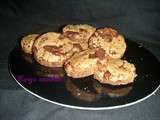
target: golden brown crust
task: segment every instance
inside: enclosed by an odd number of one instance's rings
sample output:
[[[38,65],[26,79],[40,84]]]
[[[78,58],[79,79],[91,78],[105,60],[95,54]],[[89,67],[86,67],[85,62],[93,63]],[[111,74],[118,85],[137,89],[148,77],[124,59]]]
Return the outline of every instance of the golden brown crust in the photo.
[[[93,34],[89,40],[89,47],[92,48],[100,48],[104,49],[107,54],[112,58],[121,58],[123,55],[126,49],[126,44],[123,36],[118,34],[119,33],[115,30],[110,28],[102,28],[104,29],[99,29]]]
[[[107,42],[111,42],[113,37],[117,37],[118,36],[118,32],[115,30],[111,28],[106,28],[102,29],[98,29],[97,32],[99,35],[101,37],[107,41]]]
[[[133,82],[136,76],[135,69],[135,65],[131,64],[124,60],[120,60],[124,53],[126,49],[126,44],[123,36],[121,35],[115,30],[111,28],[103,28],[96,30],[96,28],[86,24],[82,25],[68,25],[63,28],[63,34],[52,32],[45,33],[40,36],[37,34],[33,34],[26,36],[22,39],[21,44],[23,51],[30,54],[34,53],[34,57],[37,62],[44,66],[49,67],[61,67],[64,65],[65,70],[68,76],[75,78],[80,78],[95,74],[94,75],[94,78],[101,82],[101,83],[115,85],[127,84]]]
[[[25,53],[32,54],[32,47],[35,40],[35,38],[36,40],[39,35],[40,34],[38,34],[29,34],[31,35],[24,36],[21,41],[21,45],[22,49]]]
[[[79,78],[88,76],[94,74],[97,70],[97,63],[100,59],[102,61],[106,59],[106,57],[102,49],[88,49],[83,51],[82,51],[77,54],[75,54],[67,61],[65,63],[64,67],[66,71],[68,76],[70,76],[74,78]]]
[[[82,50],[84,50],[88,48],[88,41],[92,34],[95,32],[96,28],[89,25],[83,24],[85,25],[81,25],[81,24],[79,25],[68,25],[63,28],[63,34],[64,36],[69,38],[72,42],[76,44],[77,43],[81,46]]]
[[[79,48],[72,44],[69,39],[65,37],[61,38],[60,39],[61,34],[53,32],[49,32],[40,36],[35,42],[33,46],[34,56],[37,62],[41,64],[42,65],[49,67],[62,67],[65,61],[72,56],[75,52],[80,51]]]
[[[136,72],[135,72],[136,70],[134,65],[130,63],[129,64],[126,60],[114,59],[108,59],[106,63],[104,62],[105,63],[100,63],[101,65],[100,64],[97,71],[94,75],[94,78],[98,80],[100,82],[106,84],[117,85],[121,85],[128,84],[133,82],[136,76]]]

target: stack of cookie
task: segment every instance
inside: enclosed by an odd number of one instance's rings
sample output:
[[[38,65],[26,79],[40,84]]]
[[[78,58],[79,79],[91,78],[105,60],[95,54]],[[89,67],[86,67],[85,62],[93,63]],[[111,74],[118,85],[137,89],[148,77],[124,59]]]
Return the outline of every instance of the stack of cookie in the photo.
[[[120,59],[123,55],[126,49],[126,44],[123,36],[121,35],[115,30],[111,28],[106,28],[96,29],[95,27],[88,25],[68,25],[63,28],[63,32],[61,33],[50,32],[42,34],[43,35],[33,34],[29,35],[22,38],[21,43],[22,50],[26,53],[32,54],[37,62],[42,65],[49,67],[64,67],[65,70],[68,76],[75,78],[80,78],[92,75],[94,75],[94,78],[98,80],[99,82],[114,85],[128,84],[133,82],[136,75],[136,70],[134,65],[130,63],[125,60]]]

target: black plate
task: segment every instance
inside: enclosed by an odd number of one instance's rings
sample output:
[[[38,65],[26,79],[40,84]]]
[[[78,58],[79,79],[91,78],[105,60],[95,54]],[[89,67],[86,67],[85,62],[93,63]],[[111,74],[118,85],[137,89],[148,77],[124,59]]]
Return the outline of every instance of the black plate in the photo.
[[[104,85],[93,79],[93,75],[88,77],[76,80],[66,76],[65,71],[61,68],[49,68],[42,66],[35,62],[31,55],[25,54],[21,51],[20,47],[16,47],[11,53],[9,57],[9,69],[11,74],[16,81],[21,86],[26,90],[36,96],[52,103],[68,107],[80,109],[96,110],[109,109],[123,107],[134,104],[143,100],[147,98],[153,94],[158,88],[160,83],[159,76],[160,72],[156,68],[160,67],[159,63],[155,56],[150,53],[150,52],[140,45],[136,43],[126,40],[128,47],[123,59],[125,59],[135,64],[137,71],[138,76],[133,84],[122,86],[116,86]]]

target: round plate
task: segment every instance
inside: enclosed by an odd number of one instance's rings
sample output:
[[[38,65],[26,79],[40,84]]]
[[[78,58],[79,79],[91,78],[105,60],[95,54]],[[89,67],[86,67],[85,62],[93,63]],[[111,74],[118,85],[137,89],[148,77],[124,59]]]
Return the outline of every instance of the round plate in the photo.
[[[35,61],[31,55],[26,54],[21,51],[20,47],[16,47],[10,54],[9,59],[9,69],[11,74],[18,84],[26,90],[32,94],[40,98],[53,103],[67,107],[81,109],[94,110],[98,110],[118,108],[128,106],[134,104],[143,100],[147,98],[153,94],[158,88],[160,83],[159,76],[159,71],[155,69],[160,67],[160,65],[156,57],[147,50],[140,45],[131,41],[126,40],[128,46],[125,54],[123,59],[125,59],[135,64],[137,71],[138,76],[134,83],[126,85],[121,86],[117,86],[105,85],[101,84],[97,81],[91,76],[84,78],[78,79],[74,79],[67,76],[63,68],[49,68],[42,66],[35,62]]]

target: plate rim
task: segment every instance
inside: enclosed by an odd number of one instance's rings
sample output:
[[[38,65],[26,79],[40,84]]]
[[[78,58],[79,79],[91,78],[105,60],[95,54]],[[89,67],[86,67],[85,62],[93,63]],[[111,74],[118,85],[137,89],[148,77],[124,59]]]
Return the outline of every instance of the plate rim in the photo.
[[[94,111],[99,110],[106,110],[117,109],[127,107],[133,105],[134,105],[141,102],[145,100],[153,95],[154,95],[154,94],[160,87],[160,83],[158,86],[155,90],[146,96],[137,100],[136,101],[125,104],[113,106],[107,107],[85,107],[79,106],[69,105],[58,102],[53,101],[43,97],[31,91],[25,87],[20,83],[18,81],[13,74],[12,75],[11,69],[9,69],[9,72],[12,77],[18,84],[19,85],[26,91],[34,96],[36,96],[38,98],[48,102],[54,104],[64,107],[69,108],[83,110],[90,110]],[[10,65],[9,63],[8,66],[10,68]]]
[[[106,110],[117,109],[127,107],[133,105],[134,105],[143,101],[147,99],[156,93],[157,90],[160,89],[160,83],[156,88],[156,89],[149,94],[144,97],[141,98],[132,102],[124,104],[112,106],[104,107],[87,107],[72,105],[70,105],[58,102],[53,101],[39,95],[33,92],[25,87],[16,79],[11,70],[11,54],[14,49],[18,47],[19,49],[19,45],[16,45],[11,51],[9,54],[8,59],[8,65],[9,73],[16,82],[19,85],[26,91],[36,97],[43,100],[48,102],[54,104],[64,107],[69,108],[83,110],[89,110],[93,111],[100,110]],[[146,48],[144,46],[143,48],[149,52],[158,60],[159,64],[160,64],[160,63],[156,56]],[[125,40],[130,41],[135,43],[139,45],[140,44],[136,42],[128,39]]]

